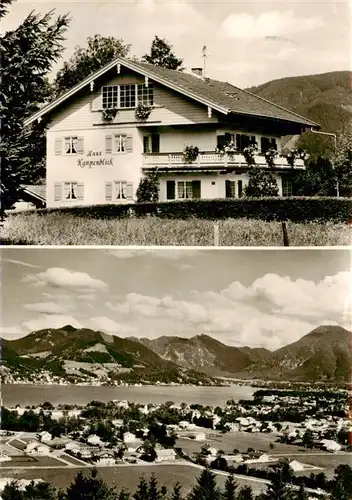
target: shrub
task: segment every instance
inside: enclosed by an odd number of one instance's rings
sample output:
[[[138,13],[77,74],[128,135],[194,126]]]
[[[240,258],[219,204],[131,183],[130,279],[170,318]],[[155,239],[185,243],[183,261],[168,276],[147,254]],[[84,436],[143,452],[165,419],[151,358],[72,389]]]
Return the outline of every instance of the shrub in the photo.
[[[35,212],[38,216],[54,213],[94,219],[112,219],[133,216],[141,217],[148,216],[155,216],[172,219],[187,219],[192,218],[213,220],[231,218],[235,219],[242,218],[270,221],[314,222],[322,222],[347,223],[350,215],[352,215],[352,202],[350,198],[321,197],[291,197],[287,198],[277,197],[263,197],[260,198],[218,199],[206,200],[191,200],[154,203],[154,202],[131,204],[117,204],[40,209]],[[23,218],[34,213],[30,211],[11,215],[15,218],[19,215]]]
[[[279,193],[277,182],[273,174],[269,171],[262,168],[251,166],[248,171],[249,180],[248,184],[245,189],[246,196],[253,197],[263,197],[278,196],[278,191]]]
[[[138,186],[136,194],[137,200],[138,203],[149,202],[157,202],[159,198],[159,178],[158,173],[156,168],[145,173],[141,179]]]

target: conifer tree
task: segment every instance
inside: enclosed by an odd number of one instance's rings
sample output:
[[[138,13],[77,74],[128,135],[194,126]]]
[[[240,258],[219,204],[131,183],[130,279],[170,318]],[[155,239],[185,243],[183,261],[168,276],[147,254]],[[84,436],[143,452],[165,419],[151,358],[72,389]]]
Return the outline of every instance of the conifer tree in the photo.
[[[215,476],[213,472],[209,468],[205,468],[202,472],[199,478],[197,479],[197,483],[192,490],[189,496],[189,500],[220,500],[221,494],[216,484]]]
[[[238,487],[238,486],[232,473],[231,475],[227,477],[225,484],[225,489],[223,495],[223,499],[226,500],[236,500],[236,491]]]
[[[173,492],[172,492],[170,500],[182,500],[181,489],[181,484],[177,482],[174,487]]]
[[[1,169],[0,190],[2,210],[10,209],[17,200],[21,184],[34,182],[38,176],[43,175],[43,159],[45,147],[44,120],[41,124],[24,128],[23,124],[25,119],[38,110],[39,106],[47,101],[51,94],[50,86],[47,79],[53,63],[57,61],[63,50],[64,34],[69,23],[68,16],[59,16],[53,20],[53,11],[43,15],[32,12],[26,18],[16,29],[6,32],[0,36],[0,70],[1,92],[0,96],[1,138],[0,153]],[[2,0],[0,12],[0,19],[5,16],[11,2],[7,0]],[[38,154],[40,159],[38,164]]]

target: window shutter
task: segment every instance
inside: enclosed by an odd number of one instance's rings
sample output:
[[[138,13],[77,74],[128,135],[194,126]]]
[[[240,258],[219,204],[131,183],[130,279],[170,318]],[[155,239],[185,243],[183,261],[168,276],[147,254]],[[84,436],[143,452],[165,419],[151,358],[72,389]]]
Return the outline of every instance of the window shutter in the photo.
[[[84,152],[84,138],[82,137],[78,137],[77,144],[77,154],[83,154]]]
[[[226,143],[226,135],[218,135],[217,138],[217,146],[218,148],[222,148]]]
[[[64,186],[64,199],[69,199],[71,187],[71,184],[69,183],[65,183]]]
[[[127,182],[126,187],[126,198],[129,199],[133,199],[133,183],[131,182]]]
[[[166,186],[167,184],[167,200],[174,200],[175,198],[175,181],[167,181]]]
[[[77,185],[76,196],[77,200],[83,200],[84,198],[84,183],[77,183]]]
[[[105,185],[105,200],[108,201],[112,201],[112,197],[113,183],[111,182],[106,182]]]
[[[242,147],[241,134],[236,134],[236,148],[238,151],[242,151]]]
[[[243,194],[243,182],[242,180],[238,180],[238,197],[241,198]]]
[[[150,149],[149,144],[150,146],[150,141],[149,137],[151,136],[144,136],[143,139],[143,152],[146,153],[150,153]]]
[[[256,136],[251,136],[251,144],[255,144],[256,142]]]
[[[277,145],[276,138],[272,138],[271,141],[271,147],[273,147],[277,152]]]
[[[158,134],[152,134],[151,139],[152,153],[159,153],[160,151],[160,135]]]
[[[132,152],[133,139],[132,136],[127,136],[126,139],[126,151],[128,152]]]
[[[201,197],[201,181],[199,180],[196,180],[192,181],[192,189],[193,199],[200,199]]]
[[[112,136],[110,135],[106,135],[105,138],[105,152],[108,154],[112,154]]]
[[[55,155],[61,155],[62,153],[62,139],[60,138],[56,138],[55,141]]]
[[[54,201],[61,201],[62,197],[62,183],[55,183],[54,186]]]

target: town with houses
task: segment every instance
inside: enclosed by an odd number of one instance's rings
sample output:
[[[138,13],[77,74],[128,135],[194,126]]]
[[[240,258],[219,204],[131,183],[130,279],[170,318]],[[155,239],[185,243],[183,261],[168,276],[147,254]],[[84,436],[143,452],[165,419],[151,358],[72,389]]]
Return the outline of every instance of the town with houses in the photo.
[[[346,391],[303,391],[262,389],[256,392],[251,400],[229,401],[222,407],[213,407],[196,404],[175,404],[171,401],[161,404],[143,404],[114,400],[107,403],[92,401],[84,407],[64,405],[55,407],[48,402],[38,406],[3,408],[2,415],[0,457],[2,475],[12,473],[16,467],[34,469],[35,475],[40,476],[39,466],[79,468],[90,467],[112,467],[149,464],[178,464],[200,467],[208,466],[217,471],[230,470],[243,479],[265,478],[265,471],[280,460],[286,460],[295,476],[308,478],[315,474],[325,474],[326,480],[332,477],[336,463],[349,464],[352,448],[350,438],[352,427],[351,421],[346,417]],[[313,487],[311,498],[321,498],[321,488]]]

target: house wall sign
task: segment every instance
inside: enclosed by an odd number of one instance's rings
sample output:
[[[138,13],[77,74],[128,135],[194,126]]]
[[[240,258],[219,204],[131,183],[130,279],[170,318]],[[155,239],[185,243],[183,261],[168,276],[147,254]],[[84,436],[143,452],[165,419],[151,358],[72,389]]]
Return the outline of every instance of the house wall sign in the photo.
[[[86,156],[77,159],[77,163],[80,168],[88,168],[90,169],[97,166],[113,166],[113,158],[104,156],[102,151],[96,151],[90,150]]]

